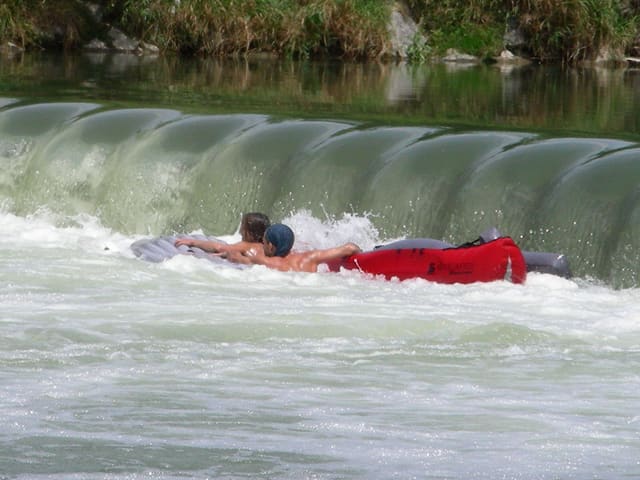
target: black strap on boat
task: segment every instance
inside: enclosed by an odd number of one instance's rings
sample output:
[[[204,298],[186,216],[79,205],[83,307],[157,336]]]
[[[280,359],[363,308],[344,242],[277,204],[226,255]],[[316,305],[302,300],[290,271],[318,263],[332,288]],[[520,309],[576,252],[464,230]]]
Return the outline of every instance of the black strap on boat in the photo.
[[[481,245],[487,242],[481,237],[478,237],[478,238],[472,241],[461,244],[453,248],[467,248]]]

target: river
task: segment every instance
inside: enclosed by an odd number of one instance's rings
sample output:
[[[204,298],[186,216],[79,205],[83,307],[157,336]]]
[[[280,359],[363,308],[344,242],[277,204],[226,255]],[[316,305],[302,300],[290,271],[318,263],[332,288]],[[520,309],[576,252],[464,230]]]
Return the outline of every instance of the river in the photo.
[[[63,57],[44,54],[0,61],[0,419],[0,479],[262,478],[267,479],[619,479],[640,476],[640,296],[638,292],[639,221],[638,71],[630,70],[424,66],[331,63],[186,61],[124,56]],[[236,241],[240,214],[260,210],[295,228],[297,248],[325,247],[351,240],[366,248],[400,238],[427,236],[458,244],[473,239],[484,229],[494,225],[526,249],[566,253],[575,276],[571,279],[532,273],[524,286],[503,282],[444,286],[420,280],[388,281],[355,273],[281,273],[257,267],[242,270],[182,255],[160,264],[136,259],[129,245],[142,238],[179,232],[202,233]]]

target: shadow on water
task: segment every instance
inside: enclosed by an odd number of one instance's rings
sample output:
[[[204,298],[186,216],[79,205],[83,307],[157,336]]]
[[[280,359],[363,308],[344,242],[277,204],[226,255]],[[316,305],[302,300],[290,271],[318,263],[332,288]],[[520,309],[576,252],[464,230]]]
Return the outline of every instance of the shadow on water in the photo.
[[[412,68],[405,65],[156,59],[123,55],[66,57],[45,55],[0,61],[0,206],[14,213],[25,216],[44,206],[67,215],[89,212],[120,232],[158,234],[202,228],[213,233],[235,229],[241,211],[264,210],[278,219],[304,207],[315,215],[369,214],[384,237],[427,236],[461,244],[493,224],[516,239],[525,249],[566,252],[577,275],[595,277],[619,287],[637,286],[640,249],[640,168],[637,136],[640,113],[637,70],[581,70],[531,66],[508,70],[490,66],[460,67],[433,65]]]

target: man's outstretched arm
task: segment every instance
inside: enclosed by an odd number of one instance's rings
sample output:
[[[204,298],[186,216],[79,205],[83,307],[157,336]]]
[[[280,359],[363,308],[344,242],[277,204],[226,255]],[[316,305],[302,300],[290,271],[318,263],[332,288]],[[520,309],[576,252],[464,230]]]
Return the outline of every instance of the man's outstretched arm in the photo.
[[[319,264],[328,262],[332,260],[350,256],[362,251],[360,247],[354,243],[348,243],[340,246],[327,249],[313,251],[309,256],[309,260],[314,263],[316,267]]]

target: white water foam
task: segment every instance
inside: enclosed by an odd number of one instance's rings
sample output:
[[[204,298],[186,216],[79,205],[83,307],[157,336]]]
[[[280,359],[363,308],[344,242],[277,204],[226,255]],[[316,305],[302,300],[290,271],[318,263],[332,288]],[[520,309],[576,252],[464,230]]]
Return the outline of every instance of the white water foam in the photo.
[[[524,286],[501,282],[467,285],[440,285],[421,280],[386,281],[354,273],[284,273],[257,267],[239,271],[184,255],[158,265],[135,259],[128,246],[140,237],[116,233],[91,217],[61,218],[44,210],[28,218],[0,213],[0,283],[0,375],[1,471],[10,478],[217,478],[257,477],[262,478],[624,478],[638,473],[636,412],[640,405],[640,294],[638,289],[617,290],[586,280],[531,274]],[[296,228],[304,245],[325,246],[356,238],[366,246],[383,241],[363,217],[320,220],[300,211],[283,221]],[[238,238],[236,233],[221,235],[231,241]]]

